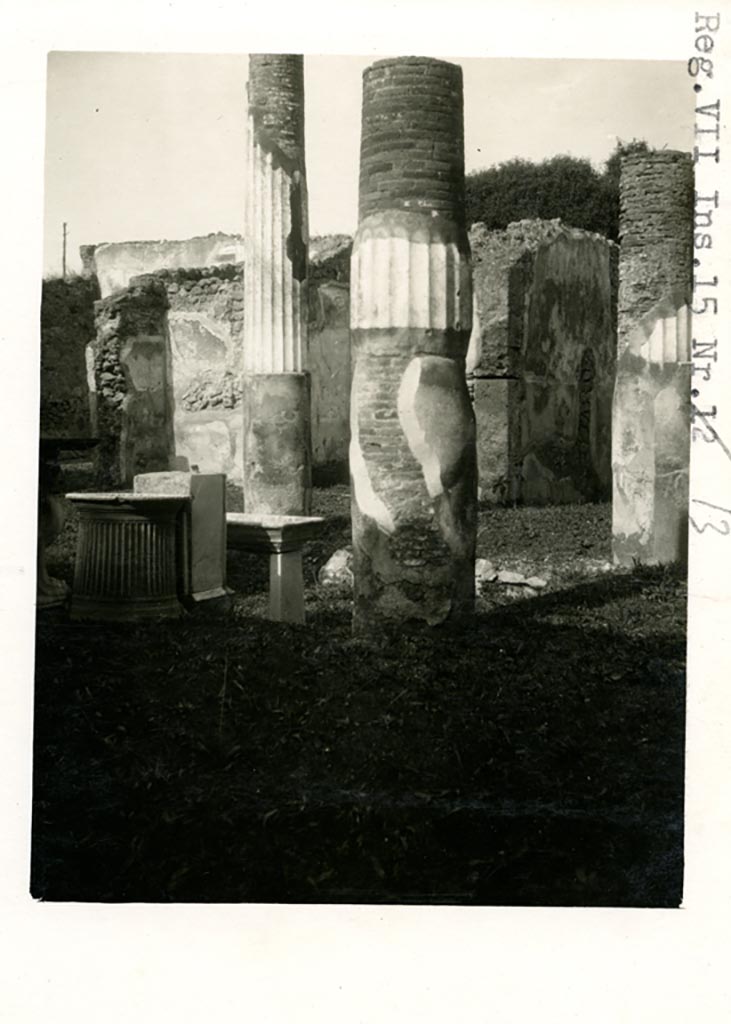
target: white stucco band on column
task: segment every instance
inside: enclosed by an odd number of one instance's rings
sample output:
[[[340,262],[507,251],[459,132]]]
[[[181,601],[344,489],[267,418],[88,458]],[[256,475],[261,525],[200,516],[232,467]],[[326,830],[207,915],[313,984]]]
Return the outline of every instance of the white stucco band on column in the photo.
[[[472,290],[469,254],[455,229],[441,218],[429,218],[420,213],[390,211],[371,215],[360,224],[351,262],[351,329],[396,329],[402,327],[441,330],[469,330],[472,322]]]

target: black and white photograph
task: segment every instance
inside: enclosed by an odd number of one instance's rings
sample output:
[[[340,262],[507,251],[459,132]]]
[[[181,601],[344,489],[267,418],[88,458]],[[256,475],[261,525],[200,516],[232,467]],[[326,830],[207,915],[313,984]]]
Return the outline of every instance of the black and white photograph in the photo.
[[[405,31],[318,53],[310,34],[214,33],[197,47],[188,33],[72,46],[68,30],[36,60],[38,83],[33,304],[25,327],[34,400],[24,399],[25,487],[13,497],[31,556],[24,573],[26,741],[24,901],[58,926],[67,912],[98,928],[100,921],[219,921],[255,922],[276,956],[275,921],[304,937],[308,928],[424,922],[448,947],[460,921],[484,924],[491,943],[520,944],[519,923],[550,948],[564,935],[586,956],[579,923],[634,921],[649,944],[678,942],[717,874],[700,866],[721,829],[729,756],[718,753],[727,646],[731,436],[724,389],[728,215],[724,195],[726,22],[719,11],[688,11],[671,19],[685,48],[616,44],[599,58],[586,48],[479,48],[466,29],[430,46]],[[651,1011],[619,999],[616,1009],[573,1005],[569,1020],[722,1019],[720,986],[704,988],[706,1015],[668,991]],[[299,1019],[411,1020],[410,1011],[352,1010],[327,1002]],[[292,1019],[285,995],[252,1020]],[[463,1000],[452,1020],[476,1019]],[[199,1019],[190,1003],[175,1019]]]

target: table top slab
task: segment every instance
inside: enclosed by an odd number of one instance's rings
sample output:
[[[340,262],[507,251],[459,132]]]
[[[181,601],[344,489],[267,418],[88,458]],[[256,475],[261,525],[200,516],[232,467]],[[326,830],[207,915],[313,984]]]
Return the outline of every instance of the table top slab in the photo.
[[[112,492],[70,492],[65,495],[68,501],[85,503],[118,504],[129,504],[140,505],[164,502],[179,503],[190,499],[186,496],[178,494],[173,495],[165,494],[148,494],[131,491],[114,491]]]
[[[255,551],[279,551],[294,550],[300,547],[306,542],[318,536],[325,521],[323,517],[271,515],[264,514],[229,512],[226,517],[227,525],[227,543],[229,547]]]

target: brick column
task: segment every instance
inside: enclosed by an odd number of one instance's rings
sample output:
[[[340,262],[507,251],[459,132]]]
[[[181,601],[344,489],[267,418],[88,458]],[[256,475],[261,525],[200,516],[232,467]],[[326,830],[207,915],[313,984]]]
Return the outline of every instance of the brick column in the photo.
[[[465,360],[472,320],[470,253],[464,218],[464,179],[462,79],[459,67],[422,57],[378,61],[364,72],[359,217],[351,264],[351,326],[354,362],[351,402],[350,466],[354,556],[354,630],[377,630],[381,622],[414,620],[436,625],[473,612],[476,517],[475,423],[465,378]]]
[[[248,122],[245,208],[244,363],[244,497],[246,512],[300,514],[309,512],[311,496],[310,385],[306,367],[307,337],[307,302],[306,289],[308,236],[304,146],[304,89],[302,56],[265,54],[249,57]]]
[[[687,559],[691,306],[692,285],[693,171],[691,155],[670,150],[630,155],[622,161],[620,184],[620,243],[618,309],[618,356],[613,408],[612,443],[613,495],[613,555],[617,564],[673,562]]]

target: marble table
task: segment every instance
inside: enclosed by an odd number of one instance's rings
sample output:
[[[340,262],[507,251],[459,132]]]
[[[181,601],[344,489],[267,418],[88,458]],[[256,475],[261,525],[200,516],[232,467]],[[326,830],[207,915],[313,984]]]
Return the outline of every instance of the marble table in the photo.
[[[315,538],[319,535],[325,520],[320,517],[290,516],[229,512],[226,517],[227,527],[227,548],[252,552],[269,553],[270,559],[269,617],[273,620],[300,623],[305,623],[304,586],[302,568],[302,548],[304,543]]]

